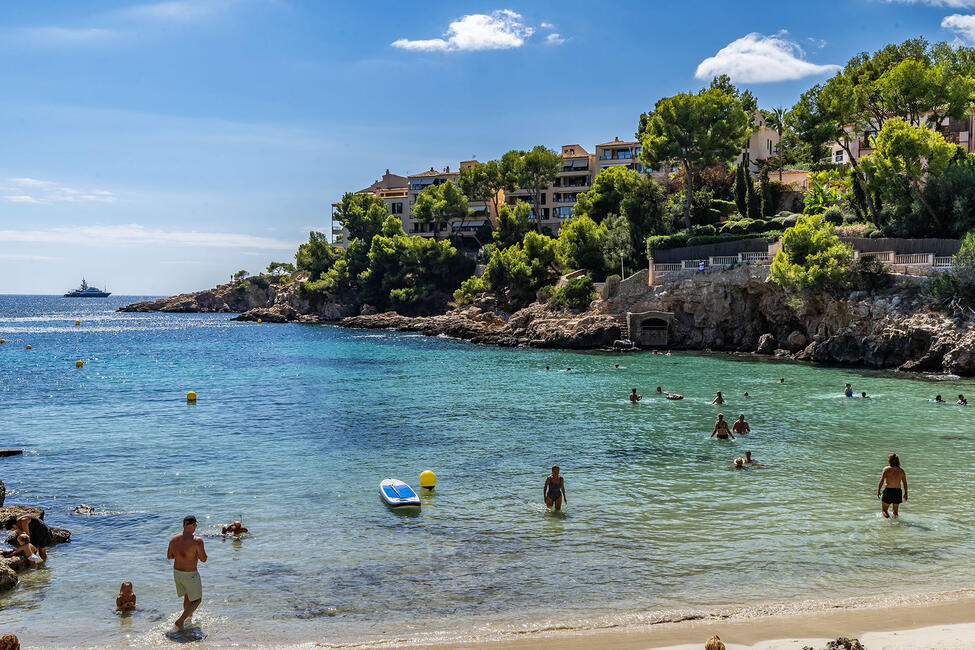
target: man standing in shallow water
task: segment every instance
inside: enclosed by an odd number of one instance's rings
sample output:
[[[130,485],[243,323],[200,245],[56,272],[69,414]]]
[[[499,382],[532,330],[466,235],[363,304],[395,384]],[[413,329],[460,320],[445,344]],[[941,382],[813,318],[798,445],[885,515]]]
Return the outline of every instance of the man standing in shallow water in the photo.
[[[184,600],[184,610],[180,617],[175,621],[175,626],[181,630],[186,620],[190,618],[202,601],[202,585],[200,576],[197,570],[197,561],[207,562],[203,539],[194,535],[198,523],[193,515],[183,518],[183,532],[172,537],[170,541],[166,558],[174,560],[174,579],[177,591],[177,596],[182,596]]]
[[[888,466],[884,468],[878,487],[877,494],[882,500],[882,513],[885,518],[889,518],[888,507],[893,505],[893,516],[897,518],[900,503],[908,499],[908,488],[905,471],[901,468],[899,458],[895,452],[888,456]],[[886,485],[881,498],[881,489],[886,481]],[[903,495],[901,489],[903,485]]]

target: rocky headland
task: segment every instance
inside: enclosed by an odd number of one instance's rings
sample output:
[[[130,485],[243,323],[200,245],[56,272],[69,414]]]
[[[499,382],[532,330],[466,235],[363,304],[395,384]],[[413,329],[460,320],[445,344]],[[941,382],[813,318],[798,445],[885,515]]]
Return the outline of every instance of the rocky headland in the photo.
[[[735,269],[682,275],[651,287],[646,283],[646,271],[632,277],[594,301],[586,311],[554,310],[539,302],[510,314],[489,297],[440,315],[410,317],[391,312],[377,313],[369,306],[351,302],[314,304],[299,297],[294,284],[271,280],[266,287],[232,285],[124,307],[123,311],[200,312],[241,312],[235,319],[268,322],[332,322],[345,327],[410,331],[455,337],[482,344],[582,349],[589,348],[635,349],[627,340],[627,313],[654,311],[672,313],[668,347],[674,349],[761,353],[798,360],[913,371],[975,375],[975,317],[931,311],[919,296],[920,278],[896,275],[890,287],[871,291],[853,291],[837,298],[825,295],[798,299],[768,279],[768,267],[742,267]]]

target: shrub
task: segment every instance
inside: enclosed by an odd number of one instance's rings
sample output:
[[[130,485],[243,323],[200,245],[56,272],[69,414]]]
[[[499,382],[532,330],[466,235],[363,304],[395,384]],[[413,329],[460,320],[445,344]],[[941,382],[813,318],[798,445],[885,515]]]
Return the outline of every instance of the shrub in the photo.
[[[767,230],[772,226],[768,222],[764,220],[760,220],[756,219],[746,226],[746,233],[759,233]]]
[[[828,223],[838,226],[843,224],[845,215],[841,208],[835,205],[834,205],[827,208],[823,214],[823,219]]]
[[[835,234],[840,237],[868,237],[867,233],[876,230],[876,227],[871,223],[858,223],[846,225],[837,226],[833,229]]]
[[[737,213],[738,209],[736,203],[733,201],[729,201],[718,199],[713,199],[711,203],[711,208],[717,210],[722,218],[728,218],[732,215]]]
[[[771,276],[774,281],[783,286],[807,290],[828,290],[846,286],[848,280],[851,251],[850,247],[842,243],[834,233],[831,226],[824,221],[822,215],[811,215],[801,218],[795,226],[785,231],[782,240],[782,248],[776,255],[771,266]]]
[[[460,288],[453,292],[453,297],[457,305],[460,306],[471,304],[478,294],[485,292],[487,288],[486,282],[480,277],[472,276],[462,282]]]
[[[880,230],[875,228],[864,233],[864,237],[871,238],[880,238],[884,237],[884,233]]]
[[[686,230],[687,236],[698,236],[715,235],[718,233],[718,229],[713,224],[706,224],[704,225],[696,225]]]
[[[588,307],[591,302],[595,297],[595,292],[592,280],[587,275],[569,279],[564,288],[554,290],[550,303],[552,306],[569,307],[575,309],[584,309]]]
[[[536,293],[536,297],[538,302],[547,302],[551,300],[554,294],[555,290],[554,285],[545,285],[539,289]]]
[[[859,257],[852,265],[850,275],[851,283],[854,289],[862,291],[869,291],[890,287],[892,279],[886,266],[874,257]]]

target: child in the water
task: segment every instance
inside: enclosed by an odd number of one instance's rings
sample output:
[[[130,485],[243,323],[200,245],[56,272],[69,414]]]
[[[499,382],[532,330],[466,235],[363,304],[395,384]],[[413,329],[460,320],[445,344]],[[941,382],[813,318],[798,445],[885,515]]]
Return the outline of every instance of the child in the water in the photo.
[[[121,584],[119,593],[116,600],[116,612],[128,612],[136,610],[136,596],[133,591],[133,586],[130,581],[126,581]]]

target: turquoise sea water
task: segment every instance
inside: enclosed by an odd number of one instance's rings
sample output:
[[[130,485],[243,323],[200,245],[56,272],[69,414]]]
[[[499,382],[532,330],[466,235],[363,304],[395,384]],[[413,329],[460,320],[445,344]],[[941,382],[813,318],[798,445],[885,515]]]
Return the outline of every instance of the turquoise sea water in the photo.
[[[211,560],[201,568],[205,601],[193,620],[209,643],[428,641],[496,638],[510,632],[668,620],[694,613],[730,612],[775,602],[799,610],[813,600],[938,592],[975,586],[971,504],[975,459],[972,429],[975,407],[935,406],[927,398],[974,392],[972,383],[800,365],[729,356],[624,354],[485,348],[446,338],[319,326],[237,323],[222,315],[117,314],[113,308],[134,301],[0,295],[0,447],[23,447],[25,456],[0,459],[9,504],[41,505],[50,524],[72,530],[73,542],[51,549],[47,567],[21,574],[22,584],[0,598],[0,627],[33,645],[145,646],[169,643],[166,634],[181,609],[164,551],[187,513],[198,516]],[[378,500],[378,482],[392,476],[416,485],[422,469],[435,470],[439,486],[416,517],[391,513]],[[890,451],[900,453],[912,489],[899,522],[880,519],[876,485]],[[564,516],[553,516],[542,505],[542,486],[553,462],[561,465],[569,501]],[[736,442],[707,439],[717,412],[746,414],[753,432]],[[121,581],[132,580],[142,612],[121,619],[111,612]],[[252,532],[240,542],[221,539],[218,527],[240,516]],[[731,461],[748,447],[765,467],[734,472]],[[671,403],[650,395],[657,385],[687,396]],[[846,381],[871,400],[841,398]],[[70,514],[79,502],[96,506],[92,517]],[[626,399],[632,386],[648,396],[635,406]],[[717,389],[729,400],[721,409],[708,404]],[[187,390],[198,392],[198,404],[186,405]]]

